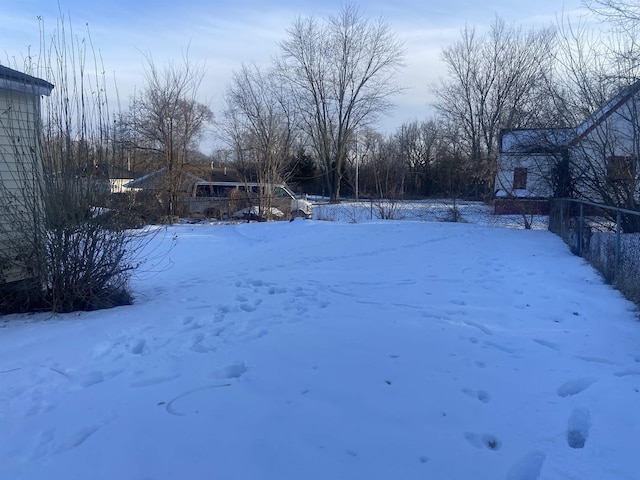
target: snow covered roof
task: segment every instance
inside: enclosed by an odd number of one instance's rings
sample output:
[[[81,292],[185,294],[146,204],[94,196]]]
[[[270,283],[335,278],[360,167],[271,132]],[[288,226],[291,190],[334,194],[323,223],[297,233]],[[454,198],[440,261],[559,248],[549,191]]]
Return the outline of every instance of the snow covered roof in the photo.
[[[614,97],[603,106],[595,112],[576,129],[576,141],[582,138],[603,122],[637,93],[640,91],[640,80],[638,80],[622,90]]]
[[[501,153],[547,153],[558,150],[559,148],[566,147],[575,136],[575,129],[561,128],[545,128],[543,129],[519,129],[503,130],[501,135],[500,150]]]
[[[576,143],[604,121],[640,91],[640,79],[622,90],[581,124],[575,128],[512,129],[501,131],[500,153],[512,154],[525,153],[549,153]]]
[[[46,81],[4,66],[0,65],[0,89],[4,89],[21,92],[32,93],[39,95],[49,95],[54,87],[55,86]]]

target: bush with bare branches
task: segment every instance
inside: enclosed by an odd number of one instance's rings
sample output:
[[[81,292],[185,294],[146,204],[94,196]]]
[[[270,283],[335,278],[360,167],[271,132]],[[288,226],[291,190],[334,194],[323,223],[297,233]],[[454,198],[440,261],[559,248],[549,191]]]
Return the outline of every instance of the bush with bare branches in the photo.
[[[96,309],[131,303],[128,282],[131,274],[144,260],[140,254],[150,239],[151,230],[130,230],[117,212],[109,209],[109,184],[105,166],[113,153],[103,68],[95,63],[88,68],[87,58],[97,59],[86,47],[91,43],[77,38],[63,20],[59,20],[47,46],[39,51],[48,52],[24,67],[28,73],[44,78],[55,86],[51,95],[43,100],[42,113],[38,105],[26,116],[18,107],[25,99],[17,93],[7,99],[9,106],[4,113],[1,126],[10,142],[0,148],[0,201],[5,207],[0,227],[1,250],[0,255],[0,313],[41,310],[64,311]]]

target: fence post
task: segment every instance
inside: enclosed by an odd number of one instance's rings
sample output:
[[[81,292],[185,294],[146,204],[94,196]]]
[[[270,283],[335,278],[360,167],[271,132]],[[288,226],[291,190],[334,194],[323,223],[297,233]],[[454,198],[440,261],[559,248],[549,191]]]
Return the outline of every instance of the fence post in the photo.
[[[583,233],[584,223],[584,205],[581,201],[580,203],[579,212],[579,221],[578,244],[578,256],[582,256]]]
[[[614,282],[618,277],[620,263],[621,251],[621,222],[622,218],[621,211],[617,209],[616,232],[616,246],[615,255],[614,278]]]

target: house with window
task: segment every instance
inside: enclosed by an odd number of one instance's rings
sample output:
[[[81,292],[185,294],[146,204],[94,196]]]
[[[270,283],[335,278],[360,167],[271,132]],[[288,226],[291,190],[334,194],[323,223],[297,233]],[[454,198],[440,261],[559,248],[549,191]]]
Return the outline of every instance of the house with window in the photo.
[[[640,80],[622,90],[577,127],[566,129],[530,129],[506,130],[501,133],[495,188],[496,213],[522,213],[522,209],[534,212],[541,210],[549,198],[573,196],[607,204],[635,209],[640,196],[640,184],[638,162],[640,151]]]
[[[571,151],[573,168],[572,174],[574,179],[576,192],[579,197],[610,205],[633,209],[637,209],[640,196],[639,160],[640,156],[640,79],[624,89],[578,127]]]
[[[548,209],[548,199],[557,195],[557,186],[553,183],[560,165],[567,160],[569,145],[575,135],[573,129],[551,129],[517,129],[505,130],[501,132],[497,172],[495,182],[495,213],[501,214],[524,213],[523,209],[531,213],[546,213]]]
[[[19,267],[19,256],[25,253],[20,251],[20,236],[33,222],[34,204],[40,200],[37,196],[39,191],[36,183],[42,178],[41,117],[41,97],[50,95],[53,85],[43,80],[0,65],[0,200],[3,204],[0,210],[0,284],[25,279],[25,274]]]

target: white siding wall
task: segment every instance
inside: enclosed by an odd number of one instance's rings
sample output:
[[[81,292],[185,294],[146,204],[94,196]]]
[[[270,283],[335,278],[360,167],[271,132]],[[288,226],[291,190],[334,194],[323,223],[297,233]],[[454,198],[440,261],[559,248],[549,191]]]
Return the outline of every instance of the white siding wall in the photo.
[[[632,98],[609,117],[590,132],[573,148],[571,153],[576,180],[576,185],[581,194],[597,202],[603,201],[592,179],[596,177],[601,188],[607,177],[607,165],[606,158],[614,156],[627,156],[638,157],[640,152],[638,135],[640,131],[640,109],[638,103],[638,98]],[[636,184],[640,183],[636,177]]]
[[[519,153],[513,154],[501,153],[498,159],[498,170],[496,178],[496,197],[545,198],[550,197],[554,194],[550,183],[551,175],[551,170],[556,161],[553,156],[544,154],[525,154]],[[527,168],[527,178],[526,189],[513,189],[514,172],[516,167]]]

